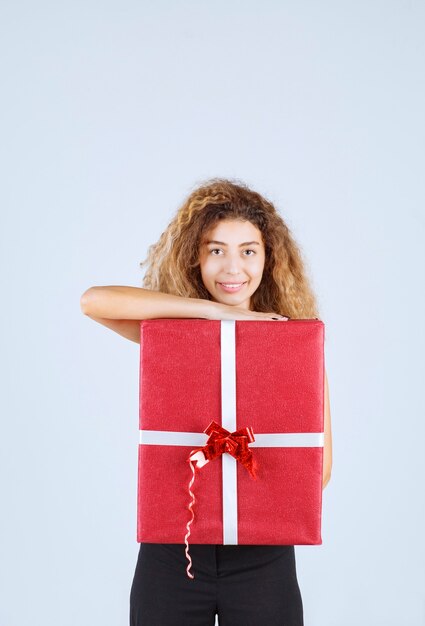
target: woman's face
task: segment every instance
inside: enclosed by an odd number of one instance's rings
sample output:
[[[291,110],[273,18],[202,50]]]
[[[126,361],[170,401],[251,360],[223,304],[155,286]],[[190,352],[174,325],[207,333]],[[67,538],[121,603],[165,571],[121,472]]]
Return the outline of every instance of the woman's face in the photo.
[[[262,237],[261,231],[249,221],[241,221],[233,220],[221,220],[211,229],[204,234],[200,248],[200,267],[203,283],[215,302],[241,307],[249,309],[250,297],[256,290],[261,282],[265,260],[265,249]]]

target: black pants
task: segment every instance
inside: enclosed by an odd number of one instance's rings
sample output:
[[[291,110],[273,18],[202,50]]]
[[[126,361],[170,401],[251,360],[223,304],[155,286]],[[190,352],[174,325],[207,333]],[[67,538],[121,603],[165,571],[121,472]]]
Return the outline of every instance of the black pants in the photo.
[[[134,577],[130,594],[130,626],[214,626],[216,612],[221,626],[303,626],[303,605],[297,579],[294,546],[189,544],[189,552],[193,562],[189,571],[196,577],[191,580],[187,575],[186,569],[189,563],[185,553],[185,544],[167,544],[141,543]]]

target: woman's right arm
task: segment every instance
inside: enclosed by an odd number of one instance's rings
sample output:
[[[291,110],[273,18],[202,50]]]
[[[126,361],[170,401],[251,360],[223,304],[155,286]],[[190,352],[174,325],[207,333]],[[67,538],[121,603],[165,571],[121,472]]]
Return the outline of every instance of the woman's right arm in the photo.
[[[140,343],[140,320],[144,319],[167,318],[201,318],[210,319],[263,320],[276,316],[280,319],[288,319],[273,312],[268,313],[251,311],[247,309],[198,298],[189,298],[173,295],[144,288],[125,286],[92,286],[81,295],[80,304],[82,312],[95,321],[107,327],[134,342]]]
[[[83,313],[95,321],[113,330],[126,338],[140,344],[140,320],[144,319],[165,318],[210,318],[213,302],[205,299],[191,298],[186,298],[143,288],[127,286],[95,286],[85,290],[80,299],[80,306]]]

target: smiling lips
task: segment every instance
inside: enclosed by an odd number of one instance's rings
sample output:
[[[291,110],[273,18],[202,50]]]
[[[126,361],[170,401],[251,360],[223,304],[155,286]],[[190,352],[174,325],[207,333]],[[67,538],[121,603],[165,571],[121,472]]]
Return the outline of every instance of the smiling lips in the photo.
[[[217,283],[222,289],[224,291],[229,293],[232,292],[236,292],[240,290],[246,283],[247,281],[243,282],[235,283]]]

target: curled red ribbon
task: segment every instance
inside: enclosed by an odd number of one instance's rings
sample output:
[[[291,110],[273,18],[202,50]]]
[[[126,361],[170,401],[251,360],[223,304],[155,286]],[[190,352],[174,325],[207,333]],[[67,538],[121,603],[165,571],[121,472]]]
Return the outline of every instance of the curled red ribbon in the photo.
[[[215,459],[225,452],[230,454],[245,467],[253,478],[256,479],[256,474],[257,464],[248,445],[255,440],[252,427],[245,427],[233,432],[229,431],[213,420],[204,431],[209,437],[205,445],[202,447],[192,450],[187,460],[190,464],[193,475],[189,484],[189,493],[192,498],[189,508],[192,514],[192,518],[187,524],[187,532],[185,538],[186,549],[185,550],[189,563],[186,570],[189,577],[193,579],[194,575],[189,573],[192,561],[188,551],[188,543],[187,539],[190,534],[190,525],[194,518],[193,508],[192,506],[195,501],[195,497],[190,488],[194,482],[195,474],[195,469],[198,469],[210,461]]]

